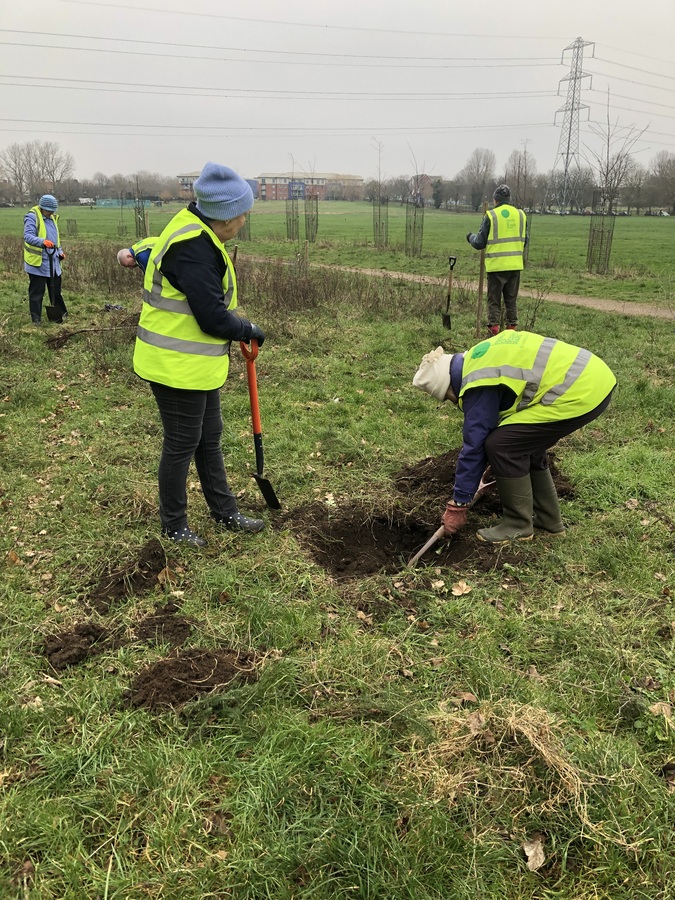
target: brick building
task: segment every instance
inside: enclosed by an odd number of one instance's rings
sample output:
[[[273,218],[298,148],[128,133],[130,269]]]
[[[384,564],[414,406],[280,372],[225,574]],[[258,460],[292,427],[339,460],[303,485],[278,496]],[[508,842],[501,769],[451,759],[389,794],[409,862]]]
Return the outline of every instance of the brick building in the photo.
[[[289,172],[285,173],[262,173],[255,179],[246,179],[252,188],[255,198],[261,200],[285,200],[292,196],[304,198],[313,194],[322,200],[330,199],[361,200],[364,196],[364,179],[360,176],[335,173],[313,173],[308,175]],[[184,195],[191,198],[193,194],[193,184],[200,174],[200,171],[176,175]]]
[[[294,195],[303,198],[312,194],[321,200],[332,199],[346,199],[351,200],[364,199],[364,179],[360,176],[335,173],[321,173],[301,174],[292,172],[280,173],[263,172],[257,178],[259,189],[258,200],[285,200]]]

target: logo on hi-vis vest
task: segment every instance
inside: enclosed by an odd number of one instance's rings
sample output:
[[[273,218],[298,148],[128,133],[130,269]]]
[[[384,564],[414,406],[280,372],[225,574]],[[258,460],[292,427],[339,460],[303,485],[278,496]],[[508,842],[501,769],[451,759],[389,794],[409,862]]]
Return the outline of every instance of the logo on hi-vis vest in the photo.
[[[502,217],[507,218],[510,216],[510,211],[506,209],[502,209],[501,212]]]
[[[475,346],[471,354],[471,359],[476,359],[481,357],[485,355],[490,348],[490,343],[487,341]]]

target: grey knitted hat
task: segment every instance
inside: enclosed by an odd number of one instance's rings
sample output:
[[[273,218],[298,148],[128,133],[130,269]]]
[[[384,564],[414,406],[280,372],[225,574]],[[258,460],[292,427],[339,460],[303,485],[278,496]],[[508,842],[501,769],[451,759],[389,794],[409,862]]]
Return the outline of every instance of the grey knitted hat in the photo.
[[[253,193],[250,185],[233,170],[225,166],[209,162],[204,167],[199,177],[193,184],[197,208],[207,218],[220,221],[227,221],[238,217],[249,211],[254,203]]]
[[[41,196],[38,202],[39,208],[48,211],[55,212],[58,208],[58,202],[54,195],[46,194]]]

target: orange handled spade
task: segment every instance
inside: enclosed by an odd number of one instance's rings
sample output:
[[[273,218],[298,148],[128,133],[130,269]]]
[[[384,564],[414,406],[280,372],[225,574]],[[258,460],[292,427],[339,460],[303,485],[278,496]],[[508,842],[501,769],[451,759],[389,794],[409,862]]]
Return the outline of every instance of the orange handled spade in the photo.
[[[259,406],[255,360],[258,354],[258,342],[252,338],[249,348],[245,342],[240,342],[241,351],[246,361],[247,375],[251,410],[256,461],[256,472],[251,475],[256,481],[269,508],[279,510],[281,505],[271,484],[263,475],[264,460],[262,440],[262,433]]]

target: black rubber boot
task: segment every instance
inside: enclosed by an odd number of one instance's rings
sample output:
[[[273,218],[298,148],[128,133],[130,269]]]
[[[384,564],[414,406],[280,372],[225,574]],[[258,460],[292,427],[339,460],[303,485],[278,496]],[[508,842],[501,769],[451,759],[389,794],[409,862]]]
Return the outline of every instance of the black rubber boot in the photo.
[[[543,530],[553,534],[564,534],[565,529],[561,516],[557,493],[550,470],[531,470],[530,477],[532,486],[533,504],[533,524],[535,528]]]
[[[178,543],[184,543],[199,547],[206,546],[207,542],[187,526],[183,526],[182,528],[174,531],[165,531],[164,534],[172,541]]]
[[[256,519],[245,516],[240,511],[222,518],[217,518],[216,522],[227,530],[240,531],[251,533],[258,533],[264,529],[266,523],[261,519]]]
[[[496,484],[499,497],[503,509],[502,520],[493,527],[481,529],[477,532],[478,539],[491,544],[501,544],[519,540],[531,540],[533,535],[533,499],[532,486],[529,475],[518,478],[496,478]]]

